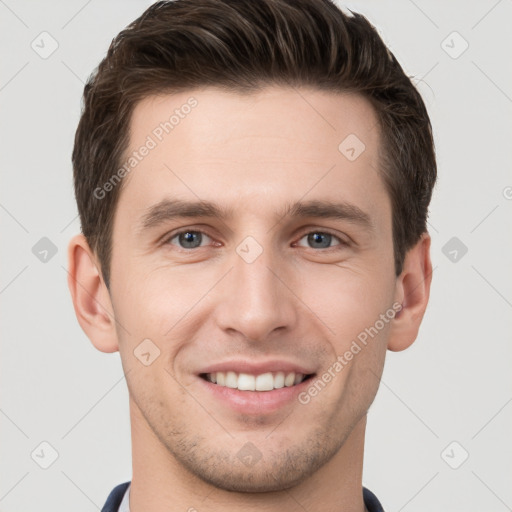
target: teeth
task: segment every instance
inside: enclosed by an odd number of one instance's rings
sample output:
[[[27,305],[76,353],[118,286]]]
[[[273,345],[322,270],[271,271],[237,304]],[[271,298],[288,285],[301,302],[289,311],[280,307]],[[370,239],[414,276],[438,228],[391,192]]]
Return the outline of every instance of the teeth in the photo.
[[[295,375],[294,373],[290,373],[286,375],[285,380],[285,385],[286,387],[290,387],[293,386],[295,379]]]
[[[238,374],[232,371],[226,372],[217,372],[205,374],[207,380],[218,385],[245,391],[268,391],[285,387],[290,387],[300,383],[306,378],[304,374],[292,372],[286,373],[281,371],[275,372],[269,372],[255,376],[250,374],[240,373]]]
[[[243,390],[254,391],[256,388],[256,380],[254,376],[252,375],[244,374],[240,374],[238,377],[238,388],[239,390]]]
[[[271,372],[259,375],[255,379],[255,389],[259,391],[268,391],[274,389],[274,378]],[[241,376],[238,378],[241,379]]]
[[[274,376],[274,388],[278,389],[284,387],[285,383],[285,376],[284,372],[277,372]]]
[[[238,386],[238,378],[235,372],[229,371],[226,373],[225,382],[225,386],[228,387],[233,388],[237,388]]]

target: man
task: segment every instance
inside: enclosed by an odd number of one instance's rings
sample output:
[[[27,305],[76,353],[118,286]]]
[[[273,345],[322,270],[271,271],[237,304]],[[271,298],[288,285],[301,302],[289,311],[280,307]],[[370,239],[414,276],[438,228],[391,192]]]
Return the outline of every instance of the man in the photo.
[[[79,323],[96,348],[104,352],[119,351],[129,391],[132,438],[133,478],[113,490],[102,510],[139,512],[182,511],[294,510],[359,512],[384,510],[375,495],[361,485],[366,415],[377,391],[387,350],[403,350],[414,342],[428,302],[431,278],[430,241],[425,222],[437,171],[430,122],[421,97],[369,22],[359,14],[346,14],[328,0],[179,0],[156,3],[113,40],[107,55],[85,87],[84,105],[73,152],[75,190],[83,231],[69,242],[69,285]]]

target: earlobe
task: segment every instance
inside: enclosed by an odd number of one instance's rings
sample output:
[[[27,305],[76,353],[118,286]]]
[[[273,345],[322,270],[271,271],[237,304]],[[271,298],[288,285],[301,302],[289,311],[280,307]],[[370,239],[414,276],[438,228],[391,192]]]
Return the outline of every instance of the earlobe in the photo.
[[[388,345],[388,349],[392,351],[400,351],[409,347],[416,339],[428,303],[432,276],[432,266],[430,256],[430,247],[431,239],[428,233],[424,233],[415,246],[408,251],[405,257],[402,274],[397,278],[396,289],[396,300],[403,305],[401,311],[393,320]]]
[[[84,236],[80,234],[72,238],[68,247],[68,285],[72,298],[73,304],[78,321],[83,330],[96,348],[100,351],[110,353],[118,350],[118,343],[113,310],[109,292],[98,269],[98,263]]]

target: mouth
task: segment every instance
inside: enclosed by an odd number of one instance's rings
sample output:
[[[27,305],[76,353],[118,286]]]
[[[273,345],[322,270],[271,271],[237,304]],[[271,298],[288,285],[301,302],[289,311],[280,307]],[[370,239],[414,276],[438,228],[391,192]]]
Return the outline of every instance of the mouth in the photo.
[[[281,414],[300,403],[297,399],[298,395],[310,385],[310,380],[316,375],[310,362],[303,364],[301,362],[282,359],[253,360],[245,359],[232,359],[214,363],[199,369],[196,374],[202,389],[208,398],[221,406],[221,410],[229,410],[244,414],[244,422],[249,417],[258,417],[259,421],[264,416],[276,419],[276,415]]]
[[[299,385],[308,380],[312,379],[315,375],[314,373],[310,374],[306,374],[290,371],[282,371],[268,372],[257,374],[253,374],[231,371],[217,371],[209,373],[200,373],[199,377],[208,382],[220,387],[224,387],[241,391],[266,392],[284,388],[291,388]]]

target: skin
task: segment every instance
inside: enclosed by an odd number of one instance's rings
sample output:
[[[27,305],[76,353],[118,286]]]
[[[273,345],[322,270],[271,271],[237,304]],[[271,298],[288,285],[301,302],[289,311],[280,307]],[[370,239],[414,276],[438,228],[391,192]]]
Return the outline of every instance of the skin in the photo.
[[[144,99],[136,106],[131,122],[130,152],[140,147],[155,127],[193,96],[199,104],[126,176],[114,220],[110,291],[105,287],[98,260],[82,235],[74,236],[69,245],[69,285],[79,323],[98,351],[111,352],[119,350],[129,390],[132,433],[133,478],[130,494],[130,511],[241,510],[365,511],[361,490],[366,415],[377,391],[387,350],[402,351],[415,341],[428,300],[431,280],[430,239],[426,232],[407,254],[401,276],[394,274],[391,204],[378,169],[379,129],[371,104],[359,96],[269,86],[256,94],[242,95],[210,88]],[[371,326],[397,301],[403,308],[307,405],[295,400],[271,414],[244,415],[210,397],[196,373],[209,364],[232,358],[255,360],[278,358],[303,363],[321,376],[366,328]],[[214,201],[233,209],[233,218],[173,219],[146,231],[138,229],[149,208],[165,198]],[[369,215],[373,231],[345,219],[295,218],[281,215],[283,204],[312,199],[351,202]],[[143,339],[151,339],[161,354],[150,366],[142,365],[133,352]],[[353,132],[367,147],[355,161],[349,161],[337,148]],[[249,235],[264,249],[257,259],[249,265],[235,249]],[[188,249],[172,234],[183,228],[204,232],[199,248]],[[262,459],[249,467],[236,454],[249,441],[258,449]],[[310,242],[307,235],[326,231],[334,235],[324,248]]]

